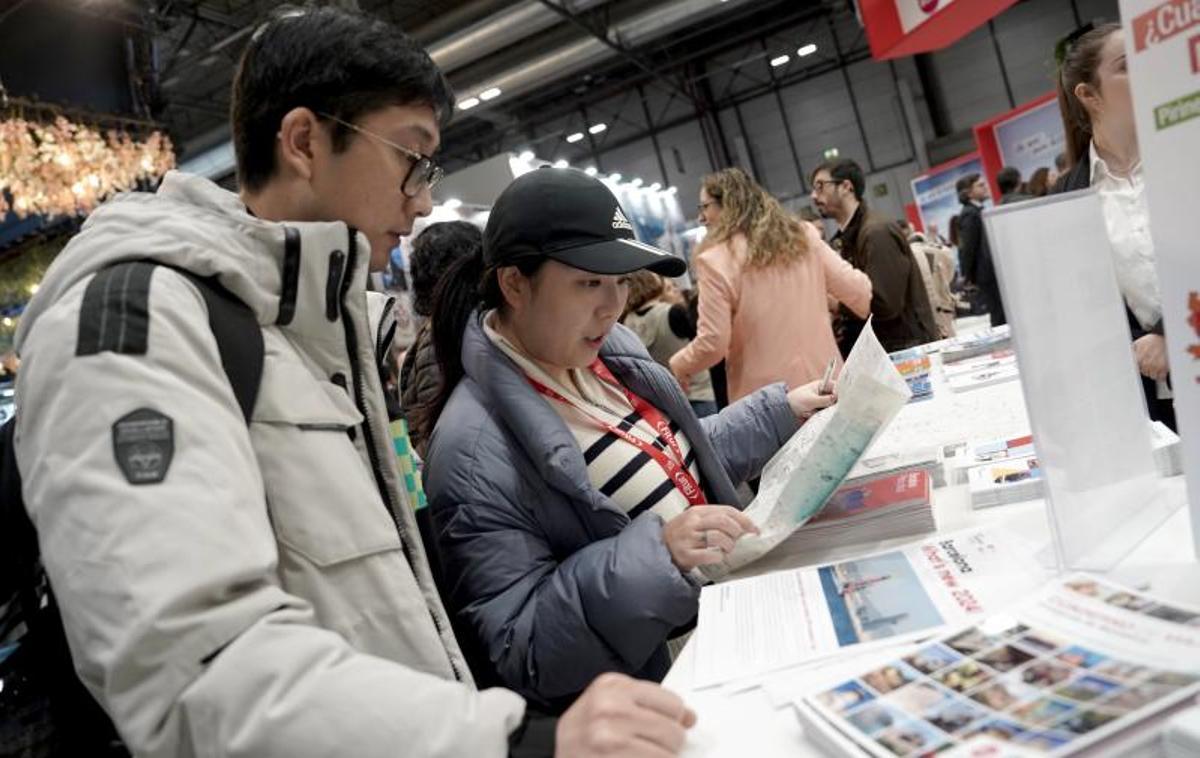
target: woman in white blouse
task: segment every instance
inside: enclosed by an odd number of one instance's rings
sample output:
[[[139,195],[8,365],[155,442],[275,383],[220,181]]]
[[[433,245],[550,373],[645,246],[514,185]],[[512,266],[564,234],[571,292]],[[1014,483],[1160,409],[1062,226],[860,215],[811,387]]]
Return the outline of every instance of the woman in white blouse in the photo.
[[[1165,339],[1163,335],[1162,306],[1145,196],[1145,185],[1135,127],[1122,30],[1118,23],[1085,26],[1062,41],[1057,52],[1059,64],[1058,95],[1066,132],[1070,168],[1054,191],[1070,191],[1095,186],[1099,190],[1114,256],[1119,287],[1125,301],[1137,366],[1142,376],[1150,416],[1174,429],[1175,423]]]

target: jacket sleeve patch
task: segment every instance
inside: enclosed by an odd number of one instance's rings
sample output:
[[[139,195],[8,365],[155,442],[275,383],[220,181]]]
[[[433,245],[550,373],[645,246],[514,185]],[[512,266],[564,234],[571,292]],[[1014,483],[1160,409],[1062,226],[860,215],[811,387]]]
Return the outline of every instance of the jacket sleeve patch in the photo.
[[[117,420],[112,427],[114,454],[117,463],[128,482],[133,485],[154,484],[163,482],[173,457],[173,420],[164,414],[149,408],[140,408]]]
[[[149,293],[151,279],[155,266],[145,261],[132,261],[105,268],[96,274],[87,285],[81,306],[76,355],[85,356],[108,351],[132,355],[143,355],[147,352],[149,321]]]

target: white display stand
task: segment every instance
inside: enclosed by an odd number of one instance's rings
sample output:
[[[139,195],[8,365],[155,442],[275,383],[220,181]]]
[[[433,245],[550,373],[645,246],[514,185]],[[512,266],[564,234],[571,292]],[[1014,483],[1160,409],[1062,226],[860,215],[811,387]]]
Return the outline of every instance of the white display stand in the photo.
[[[983,214],[1012,332],[1031,424],[1047,486],[1051,532],[1060,569],[1109,570],[1162,523],[1183,501],[1165,496],[1153,456],[1147,414],[1098,194],[1087,190],[989,210]]]
[[[1197,214],[1197,181],[1200,176],[1200,19],[1194,18],[1195,4],[1157,0],[1121,0],[1120,9],[1125,28],[1127,61],[1158,271],[1175,407],[1193,523],[1200,524],[1200,218]],[[1196,553],[1200,556],[1200,526],[1191,534]]]

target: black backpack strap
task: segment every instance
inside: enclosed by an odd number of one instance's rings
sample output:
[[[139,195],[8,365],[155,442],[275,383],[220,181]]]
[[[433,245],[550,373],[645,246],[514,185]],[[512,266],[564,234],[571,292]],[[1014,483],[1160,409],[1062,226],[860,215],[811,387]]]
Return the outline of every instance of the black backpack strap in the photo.
[[[263,371],[264,347],[262,332],[254,313],[246,304],[221,285],[216,277],[204,277],[187,270],[171,267],[194,283],[207,304],[210,328],[216,340],[223,369],[229,381],[245,420],[249,423],[256,401]]]

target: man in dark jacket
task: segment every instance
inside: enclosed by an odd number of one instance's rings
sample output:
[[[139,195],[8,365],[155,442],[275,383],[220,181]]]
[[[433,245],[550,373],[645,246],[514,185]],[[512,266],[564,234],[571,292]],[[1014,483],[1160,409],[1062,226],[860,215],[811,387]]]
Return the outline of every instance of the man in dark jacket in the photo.
[[[845,159],[820,165],[812,175],[812,200],[822,216],[836,220],[840,229],[832,243],[845,259],[870,277],[873,290],[871,309],[874,330],[884,348],[891,353],[938,339],[930,301],[919,267],[907,242],[895,224],[870,212],[862,199],[866,181],[861,168],[852,160]],[[839,350],[847,356],[865,323],[844,306],[840,306]]]
[[[982,293],[990,314],[992,327],[1006,324],[1006,317],[988,241],[983,227],[982,214],[983,203],[989,196],[986,181],[978,174],[970,174],[958,180],[956,188],[963,207],[960,217],[960,266],[966,282],[977,286]]]
[[[1014,167],[1006,166],[999,171],[996,178],[997,184],[1001,194],[1000,205],[1018,202],[1033,198],[1024,189],[1020,171]]]

